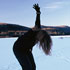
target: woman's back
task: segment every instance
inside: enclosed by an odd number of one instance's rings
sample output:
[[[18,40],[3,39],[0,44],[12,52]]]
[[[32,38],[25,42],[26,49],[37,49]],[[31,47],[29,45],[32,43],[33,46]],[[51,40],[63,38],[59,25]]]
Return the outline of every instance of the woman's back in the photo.
[[[18,38],[17,40],[14,44],[14,46],[20,48],[17,50],[21,49],[25,52],[26,51],[32,49],[33,47],[36,43],[36,35],[38,31],[33,31],[32,29],[30,30],[26,33]]]

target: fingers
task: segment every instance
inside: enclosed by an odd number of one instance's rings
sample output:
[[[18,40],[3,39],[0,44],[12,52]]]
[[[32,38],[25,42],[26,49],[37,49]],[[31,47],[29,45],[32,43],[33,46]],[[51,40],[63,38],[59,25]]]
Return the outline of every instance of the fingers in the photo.
[[[39,3],[33,5],[33,7],[34,9],[39,8],[40,8],[38,4]]]
[[[36,12],[40,12],[40,8],[38,3],[36,4],[34,4],[33,7],[36,11]]]
[[[37,3],[38,8],[39,6],[39,4]]]
[[[36,6],[36,5],[35,3],[33,6],[34,10]]]

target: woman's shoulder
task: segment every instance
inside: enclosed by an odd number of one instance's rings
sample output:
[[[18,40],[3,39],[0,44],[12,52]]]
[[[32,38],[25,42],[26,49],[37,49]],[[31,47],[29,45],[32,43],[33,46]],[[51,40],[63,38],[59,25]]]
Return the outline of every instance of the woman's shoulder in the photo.
[[[34,30],[30,29],[31,30],[27,30],[29,31],[27,32],[23,35],[20,36],[19,39],[22,38],[26,37],[27,36],[36,35],[39,31],[38,30]]]

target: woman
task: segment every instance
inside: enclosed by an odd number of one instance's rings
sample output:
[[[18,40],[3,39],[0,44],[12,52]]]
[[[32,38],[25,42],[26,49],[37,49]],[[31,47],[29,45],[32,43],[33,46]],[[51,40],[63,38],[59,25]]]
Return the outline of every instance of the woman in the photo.
[[[13,49],[14,53],[22,68],[22,70],[36,70],[36,67],[32,53],[32,49],[35,44],[39,42],[40,43],[40,47],[42,48],[46,55],[49,55],[50,54],[51,46],[52,42],[50,37],[48,33],[46,31],[42,30],[41,31],[40,18],[40,14],[41,14],[39,5],[37,4],[36,3],[33,7],[36,11],[36,18],[35,27],[32,29],[31,29],[26,33],[18,38],[16,42],[14,44]]]

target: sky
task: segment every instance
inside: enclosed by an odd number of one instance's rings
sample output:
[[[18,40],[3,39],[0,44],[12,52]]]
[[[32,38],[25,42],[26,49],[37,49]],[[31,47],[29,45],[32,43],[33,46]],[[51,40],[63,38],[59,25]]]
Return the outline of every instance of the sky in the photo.
[[[70,16],[70,0],[24,0],[26,1],[22,0],[0,0],[0,22],[10,23],[15,24],[23,25],[24,26],[33,27],[35,22],[36,17],[36,13],[34,9],[32,8],[35,3],[38,3],[40,5],[41,9],[41,24],[44,25],[54,26],[57,25],[55,26],[60,25],[70,25],[70,18],[69,20]]]
[[[34,9],[33,10],[33,6],[36,2],[37,3],[40,5],[41,9],[41,23],[42,25],[51,26],[66,25],[70,26],[70,0],[24,0],[26,1],[22,0],[0,0],[0,22],[15,24],[17,24],[29,27],[33,27],[35,22],[36,17],[36,13]],[[37,70],[70,70],[70,46],[69,41],[70,43],[70,37],[66,37],[62,38],[58,37],[56,38],[52,37],[53,43],[52,50],[52,54],[51,56],[47,56],[41,51],[37,48],[37,45],[34,46],[33,54],[34,56],[37,67]],[[21,67],[15,57],[12,50],[14,42],[15,42],[17,38],[0,38],[0,46],[1,44],[0,49],[0,70],[20,70],[21,68]]]

